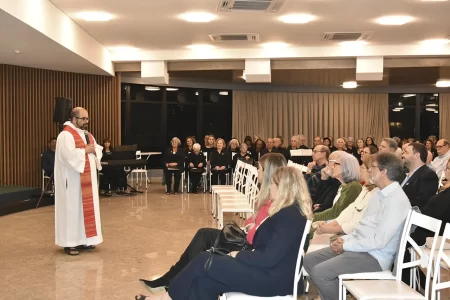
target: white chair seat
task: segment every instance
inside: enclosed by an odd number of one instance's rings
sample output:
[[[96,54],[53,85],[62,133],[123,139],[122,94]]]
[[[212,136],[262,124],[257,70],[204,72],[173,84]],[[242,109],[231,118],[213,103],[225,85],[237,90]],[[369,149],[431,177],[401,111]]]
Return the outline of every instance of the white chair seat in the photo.
[[[394,280],[354,280],[350,281],[344,281],[344,285],[349,292],[358,300],[367,299],[406,299],[410,300],[421,299],[426,299],[421,294],[415,291],[403,282]]]
[[[241,293],[233,292],[231,293],[226,293],[226,297],[221,296],[221,300],[253,300],[272,299],[294,299],[291,295],[283,296],[268,297],[264,297],[252,296]]]

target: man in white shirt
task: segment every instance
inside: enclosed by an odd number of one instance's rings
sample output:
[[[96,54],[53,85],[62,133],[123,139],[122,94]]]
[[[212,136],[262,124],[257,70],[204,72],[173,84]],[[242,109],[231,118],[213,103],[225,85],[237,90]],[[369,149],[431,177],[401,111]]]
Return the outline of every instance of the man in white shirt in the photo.
[[[441,139],[436,143],[436,147],[438,154],[438,156],[433,160],[431,164],[435,170],[439,178],[440,178],[446,167],[447,163],[450,158],[450,146],[449,141],[445,139]]]
[[[391,153],[378,153],[369,171],[371,179],[377,187],[377,191],[373,196],[359,224],[347,235],[338,239],[329,247],[309,253],[305,255],[304,266],[318,290],[322,300],[333,300],[337,298],[339,287],[338,275],[366,272],[375,272],[390,269],[399,245],[404,222],[411,207],[410,203],[398,182],[403,176],[403,165],[400,159]]]

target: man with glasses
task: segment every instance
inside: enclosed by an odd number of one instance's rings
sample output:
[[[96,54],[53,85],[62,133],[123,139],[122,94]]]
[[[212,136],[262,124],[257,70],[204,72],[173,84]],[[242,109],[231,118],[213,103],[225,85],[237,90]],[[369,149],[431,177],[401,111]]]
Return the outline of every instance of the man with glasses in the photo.
[[[431,164],[439,178],[441,177],[447,164],[447,163],[450,158],[450,151],[449,141],[445,139],[440,139],[436,144],[436,149],[438,153],[438,156],[433,160]]]
[[[311,195],[312,199],[316,199],[316,195],[318,187],[321,181],[321,172],[327,165],[330,154],[330,149],[323,145],[319,145],[314,148],[312,156],[313,162],[311,162],[307,165],[308,170],[305,175],[305,179],[307,182],[308,188]]]
[[[403,177],[403,168],[401,160],[392,153],[378,153],[375,158],[369,170],[371,179],[377,187],[377,191],[370,200],[367,208],[361,220],[354,230],[347,235],[336,239],[329,247],[305,254],[304,266],[311,279],[317,287],[322,300],[329,300],[336,299],[339,292],[339,283],[338,276],[342,274],[351,274],[365,272],[376,272],[390,269],[399,245],[404,223],[411,206],[407,197],[398,182]]]
[[[56,147],[54,179],[55,177],[55,239],[56,245],[63,247],[67,255],[78,255],[80,250],[92,249],[103,241],[101,229],[97,180],[97,170],[101,170],[100,160],[101,160],[103,147],[98,145],[92,135],[87,132],[89,121],[89,114],[84,108],[78,107],[71,112],[70,120],[64,123],[65,129],[58,135]]]

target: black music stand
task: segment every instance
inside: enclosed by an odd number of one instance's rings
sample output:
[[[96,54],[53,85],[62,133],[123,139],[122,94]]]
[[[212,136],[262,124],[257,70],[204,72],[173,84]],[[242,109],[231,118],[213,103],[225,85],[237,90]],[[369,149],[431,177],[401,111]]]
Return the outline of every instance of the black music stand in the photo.
[[[136,158],[137,145],[120,145],[116,147],[115,147],[112,155],[109,160],[109,161],[120,160],[135,160]],[[124,180],[127,186],[130,187],[132,193],[144,193],[141,191],[139,191],[130,185],[128,183],[127,179],[126,179],[133,169],[131,165],[130,167],[129,165],[130,169],[125,175]],[[125,164],[124,167],[126,166]]]

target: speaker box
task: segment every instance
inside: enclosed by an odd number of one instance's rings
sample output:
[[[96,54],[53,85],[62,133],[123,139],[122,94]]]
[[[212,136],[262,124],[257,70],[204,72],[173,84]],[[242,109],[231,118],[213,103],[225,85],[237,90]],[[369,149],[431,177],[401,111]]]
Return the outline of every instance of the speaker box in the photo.
[[[56,97],[56,101],[53,118],[53,122],[58,123],[64,123],[70,119],[70,114],[73,108],[72,105],[72,99],[65,98],[61,97]]]

